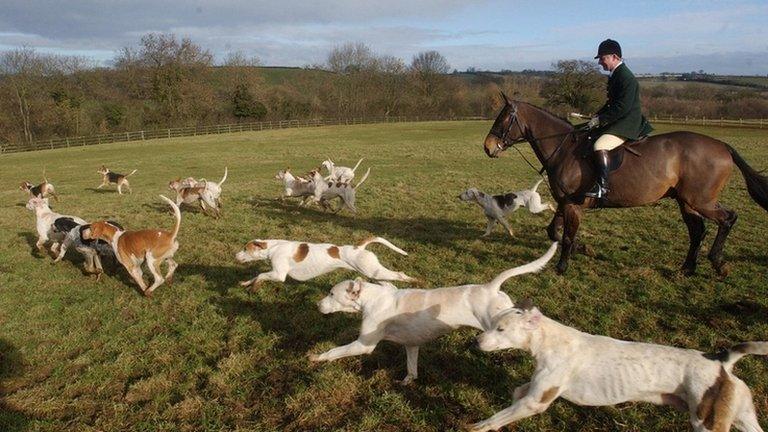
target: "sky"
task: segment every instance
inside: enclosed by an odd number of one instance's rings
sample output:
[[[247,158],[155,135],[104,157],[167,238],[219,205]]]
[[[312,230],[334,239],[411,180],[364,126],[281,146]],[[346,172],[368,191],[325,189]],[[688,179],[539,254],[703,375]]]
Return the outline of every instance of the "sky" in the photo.
[[[189,38],[221,59],[231,52],[240,52],[268,66],[303,66],[325,63],[329,50],[348,42],[367,44],[376,54],[397,56],[407,63],[420,51],[436,50],[445,56],[452,69],[502,70],[550,69],[556,60],[573,59],[593,60],[599,42],[609,37],[620,41],[626,62],[635,73],[686,72],[694,70],[721,74],[768,75],[768,0],[597,1],[459,0],[215,0],[1,0],[0,9],[0,51],[26,46],[41,52],[88,57],[107,66],[121,47],[137,45],[142,35],[151,32],[170,33]]]

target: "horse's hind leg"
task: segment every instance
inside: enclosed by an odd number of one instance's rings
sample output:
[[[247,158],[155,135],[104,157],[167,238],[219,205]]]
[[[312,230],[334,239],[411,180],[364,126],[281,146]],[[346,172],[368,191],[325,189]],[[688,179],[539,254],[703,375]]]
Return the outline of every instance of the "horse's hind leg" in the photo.
[[[563,274],[567,270],[568,262],[573,251],[577,233],[580,224],[581,214],[579,207],[572,204],[564,205],[563,214],[563,224],[564,230],[562,238],[562,248],[560,258],[558,263],[556,269],[559,274]]]
[[[687,277],[696,273],[697,260],[700,250],[702,241],[706,234],[706,230],[703,218],[696,212],[688,206],[683,201],[678,201],[683,220],[687,227],[689,235],[689,250],[681,270]]]
[[[712,207],[704,209],[695,208],[699,213],[708,219],[712,220],[718,224],[718,230],[712,246],[708,254],[708,258],[711,262],[716,272],[721,276],[727,276],[728,270],[723,259],[723,250],[725,242],[729,233],[736,221],[738,216],[735,212],[724,208],[719,203],[715,203]]]

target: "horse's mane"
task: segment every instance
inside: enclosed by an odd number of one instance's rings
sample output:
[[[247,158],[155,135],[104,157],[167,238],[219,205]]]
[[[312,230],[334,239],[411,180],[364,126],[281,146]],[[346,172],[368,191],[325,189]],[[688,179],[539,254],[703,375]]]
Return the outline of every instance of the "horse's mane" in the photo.
[[[572,123],[564,117],[558,115],[542,107],[537,106],[527,102],[520,101],[516,101],[516,103],[520,104],[524,104],[536,110],[542,111],[543,112],[565,123],[571,127],[574,127]]]

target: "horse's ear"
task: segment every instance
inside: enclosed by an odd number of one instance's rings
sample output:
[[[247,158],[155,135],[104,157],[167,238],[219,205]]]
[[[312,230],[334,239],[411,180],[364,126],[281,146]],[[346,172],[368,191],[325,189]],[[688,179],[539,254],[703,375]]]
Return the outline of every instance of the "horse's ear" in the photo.
[[[511,101],[509,99],[503,91],[500,92],[502,97],[505,102],[506,105],[512,105]]]

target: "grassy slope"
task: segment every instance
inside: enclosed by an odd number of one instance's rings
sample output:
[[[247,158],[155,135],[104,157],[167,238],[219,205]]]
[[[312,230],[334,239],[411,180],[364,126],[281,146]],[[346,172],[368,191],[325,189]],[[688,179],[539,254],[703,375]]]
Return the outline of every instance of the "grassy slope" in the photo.
[[[455,200],[457,194],[471,185],[492,193],[528,187],[537,175],[512,151],[499,160],[486,159],[479,146],[489,126],[487,122],[402,124],[289,130],[111,145],[1,156],[0,227],[0,430],[406,430],[433,431],[452,430],[486,417],[509,404],[512,388],[525,382],[534,369],[531,357],[519,351],[482,353],[471,347],[475,331],[458,331],[422,348],[419,382],[405,389],[394,382],[405,374],[404,350],[383,342],[372,355],[312,366],[304,356],[356,338],[359,316],[321,316],[314,305],[334,283],[355,275],[339,271],[304,283],[267,284],[254,294],[236,285],[269,265],[239,266],[232,257],[247,239],[258,237],[351,243],[371,234],[382,235],[411,253],[405,258],[377,245],[372,247],[385,265],[425,279],[429,287],[489,280],[502,269],[532,260],[549,245],[543,230],[549,216],[518,212],[511,217],[517,236],[513,241],[498,231],[488,240],[479,240],[485,222],[478,208]],[[734,268],[727,280],[717,280],[704,259],[698,276],[683,279],[675,274],[687,248],[687,235],[673,201],[647,208],[590,212],[584,220],[581,237],[599,252],[596,260],[577,255],[565,277],[550,270],[509,281],[504,288],[515,298],[531,296],[547,315],[588,332],[707,350],[744,340],[768,339],[766,285],[765,212],[749,200],[740,175],[733,175],[722,200],[741,214],[725,250]],[[110,216],[130,228],[171,227],[172,218],[157,196],[172,177],[194,175],[218,180],[226,164],[231,174],[224,185],[225,217],[216,222],[194,211],[183,212],[176,284],[159,288],[151,302],[137,295],[122,268],[97,283],[81,274],[79,257],[52,267],[50,259],[31,256],[35,224],[16,185],[23,179],[37,180],[43,167],[62,195],[56,210],[94,219]],[[287,164],[301,173],[330,155],[338,162],[351,165],[363,154],[373,173],[359,193],[359,214],[334,216],[274,201],[281,189],[272,176]],[[544,414],[520,423],[516,431],[687,430],[686,415],[642,403],[612,408],[580,408],[560,400]],[[701,130],[730,142],[757,169],[768,167],[765,132],[728,129]],[[737,373],[752,387],[761,419],[768,419],[768,367],[763,359],[747,358],[738,364]],[[140,169],[130,180],[136,193],[124,196],[92,189],[100,182],[95,170],[103,163],[120,172]],[[715,236],[711,225],[704,252]]]
[[[300,79],[318,79],[321,77],[330,73],[325,71],[314,69],[295,68],[285,67],[260,67],[258,68],[260,76],[264,79],[265,84],[270,85],[276,85],[283,84],[290,81]]]

